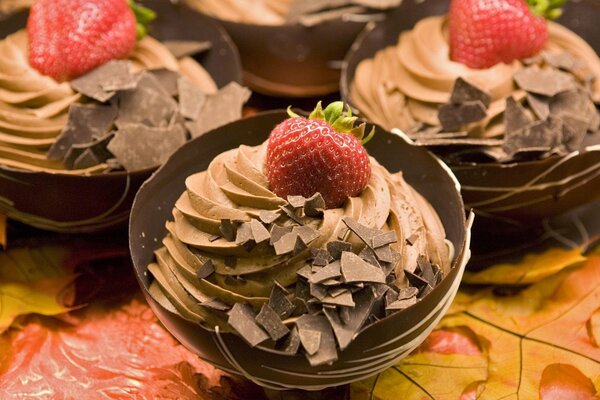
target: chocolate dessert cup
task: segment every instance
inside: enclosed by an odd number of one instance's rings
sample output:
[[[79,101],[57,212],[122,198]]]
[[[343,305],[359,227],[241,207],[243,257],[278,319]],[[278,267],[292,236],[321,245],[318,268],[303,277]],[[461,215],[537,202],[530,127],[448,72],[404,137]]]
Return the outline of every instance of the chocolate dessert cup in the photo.
[[[588,134],[582,145],[582,150],[563,155],[554,155],[541,159],[531,159],[507,162],[481,162],[477,159],[457,162],[452,158],[453,148],[431,145],[431,150],[446,160],[461,183],[463,199],[467,208],[473,208],[478,217],[474,228],[477,232],[494,233],[508,233],[527,230],[540,225],[543,220],[559,215],[591,202],[600,197],[600,150],[598,134]],[[407,0],[385,21],[376,25],[372,24],[361,34],[346,57],[342,72],[341,89],[343,98],[352,106],[351,85],[360,61],[373,57],[380,50],[397,43],[400,32],[413,28],[418,21],[430,16],[446,14],[449,4],[449,0],[429,0],[423,1]],[[600,27],[596,21],[600,14],[600,3],[593,0],[567,1],[562,15],[557,22],[570,29],[586,41],[596,52],[600,53]],[[468,143],[457,150],[468,148]]]
[[[95,232],[122,225],[126,222],[135,193],[144,180],[148,178],[156,168],[148,168],[129,172],[119,171],[88,175],[72,175],[59,172],[32,172],[0,164],[0,212],[16,220],[44,229],[62,232]],[[178,5],[160,1],[148,1],[143,4],[157,11],[158,18],[150,25],[150,34],[162,41],[210,41],[213,46],[210,50],[198,55],[196,60],[208,71],[219,88],[231,82],[241,82],[241,70],[238,53],[228,36],[223,30],[207,18]],[[27,19],[27,11],[4,16],[0,23],[0,39],[24,27]]]
[[[465,265],[470,256],[469,246],[472,215],[466,220],[458,186],[450,171],[434,156],[424,148],[412,145],[401,137],[378,128],[373,140],[365,146],[369,154],[391,173],[402,169],[405,180],[429,201],[439,216],[446,232],[446,239],[452,242],[455,251],[449,272],[436,287],[414,305],[383,318],[362,330],[344,350],[338,352],[339,359],[330,364],[311,366],[305,357],[299,354],[289,355],[259,347],[252,347],[238,334],[217,329],[211,330],[202,325],[191,322],[159,302],[149,292],[152,276],[148,268],[166,233],[165,222],[172,219],[173,206],[185,187],[186,177],[205,169],[217,155],[241,145],[258,145],[265,141],[272,128],[288,117],[284,111],[271,111],[237,121],[217,129],[184,145],[142,186],[135,199],[130,219],[129,232],[131,254],[139,283],[154,312],[171,333],[188,348],[203,359],[226,371],[242,375],[263,386],[278,389],[298,388],[308,390],[318,390],[326,387],[339,385],[368,377],[392,365],[409,353],[427,336],[448,308],[458,288]]]

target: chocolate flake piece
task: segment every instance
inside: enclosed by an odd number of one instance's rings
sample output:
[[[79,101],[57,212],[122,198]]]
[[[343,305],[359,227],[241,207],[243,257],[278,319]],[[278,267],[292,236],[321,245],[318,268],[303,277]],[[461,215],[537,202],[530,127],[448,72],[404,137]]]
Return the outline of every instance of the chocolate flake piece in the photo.
[[[384,246],[376,248],[374,251],[376,256],[379,261],[387,263],[391,263],[394,262],[394,256],[389,245]]]
[[[541,55],[546,63],[558,69],[569,71],[574,71],[580,69],[585,66],[585,62],[575,58],[567,52],[558,52],[542,51]]]
[[[421,273],[421,277],[427,281],[431,286],[435,286],[435,275],[431,264],[429,260],[426,256],[421,254],[417,259],[417,263]]]
[[[251,232],[255,242],[257,243],[261,243],[270,239],[271,237],[269,232],[261,222],[253,218],[250,222]]]
[[[212,235],[208,238],[209,242],[213,242],[219,239],[220,238],[222,237],[218,235]]]
[[[214,267],[213,263],[211,259],[207,259],[196,271],[196,276],[200,279],[204,279],[211,275],[214,271]]]
[[[251,93],[247,88],[241,86],[235,82],[231,82],[215,94],[208,94],[202,108],[194,121],[190,123],[186,124],[193,138],[200,136],[205,133],[240,118],[243,104],[247,101]]]
[[[536,121],[528,127],[519,131],[510,134],[506,133],[503,149],[508,154],[512,156],[520,152],[529,151],[548,151],[558,144],[559,144],[562,137],[562,120],[551,117],[544,121]]]
[[[115,136],[110,142],[107,147],[110,152],[116,157],[121,165],[128,171],[134,171],[156,167],[164,163],[169,157],[174,152],[186,142],[186,134],[184,128],[178,125],[168,128],[156,128],[150,127],[140,124],[127,124],[120,127]]]
[[[380,234],[373,237],[372,242],[372,246],[374,249],[393,243],[397,243],[397,239],[396,232],[392,230]]]
[[[266,224],[270,224],[276,221],[280,216],[280,214],[276,212],[265,210],[261,210],[259,213],[259,218],[262,222]]]
[[[269,244],[272,246],[278,241],[285,235],[292,232],[292,227],[286,226],[282,226],[275,224],[271,227],[270,234],[271,236]]]
[[[178,40],[177,40],[168,40],[162,42],[173,55],[177,59],[205,52],[212,48],[212,43],[209,41]]]
[[[568,115],[564,115],[560,118],[563,120],[563,138],[562,142],[565,146],[567,150],[571,152],[579,150],[580,147],[584,139],[589,125],[588,122],[581,119],[577,117]]]
[[[317,218],[322,216],[324,211],[326,207],[325,202],[321,194],[318,192],[312,196],[305,201],[304,208],[304,212],[306,216],[311,217]]]
[[[386,307],[397,301],[399,297],[399,293],[395,290],[393,288],[389,287],[385,294],[385,298],[384,299]]]
[[[530,118],[527,114],[523,106],[518,102],[511,96],[506,98],[506,105],[504,114],[504,118],[505,130],[507,134],[511,134],[515,132],[525,128],[532,122]]]
[[[348,291],[348,289],[343,287],[335,287],[328,290],[328,295],[333,296],[331,297],[336,297],[347,291]]]
[[[297,227],[293,227],[292,232],[294,232],[298,234],[298,235],[306,245],[310,244],[311,242],[320,236],[320,232],[315,229],[309,226],[295,226]]]
[[[236,231],[235,239],[235,243],[239,245],[244,245],[250,241],[254,240],[252,233],[251,223],[247,222],[245,222],[238,226],[238,227]]]
[[[351,244],[347,242],[337,241],[332,241],[327,243],[327,250],[331,256],[334,260],[338,260],[341,258],[342,252],[347,251],[352,251],[352,246]]]
[[[236,231],[239,224],[235,221],[230,220],[232,219],[221,219],[221,222],[219,226],[219,231],[220,231],[222,235],[226,240],[231,242],[235,240],[236,235]]]
[[[290,206],[296,209],[304,207],[306,200],[307,199],[302,196],[287,196],[287,200]]]
[[[337,237],[339,241],[344,241],[347,239],[347,235],[350,231],[348,227],[343,227],[340,231]]]
[[[446,131],[457,131],[467,124],[482,120],[486,115],[486,109],[484,105],[481,101],[472,101],[459,104],[448,103],[441,106],[438,111],[438,118],[445,132]]]
[[[381,233],[381,231],[367,227],[359,223],[350,217],[344,217],[342,220],[346,226],[364,242],[367,246],[371,246],[373,237]]]
[[[252,348],[268,339],[269,337],[258,325],[255,320],[254,312],[248,304],[242,303],[235,303],[229,313],[228,322]]]
[[[540,120],[546,120],[550,114],[550,98],[544,96],[538,95],[531,93],[527,93],[527,102],[529,106]]]
[[[269,299],[268,304],[276,313],[280,317],[278,318],[284,319],[291,315],[295,308],[294,304],[289,300],[284,289],[277,282],[272,287]]]
[[[82,169],[91,167],[97,165],[101,162],[96,156],[90,149],[86,149],[84,152],[77,157],[73,163],[73,169]]]
[[[388,305],[386,305],[386,310],[402,310],[407,308],[417,303],[417,301],[416,297],[410,297],[412,298],[398,300]]]
[[[405,239],[406,243],[411,246],[414,245],[414,244],[418,238],[419,237],[417,233],[413,233]]]
[[[490,95],[476,86],[459,77],[455,82],[451,95],[450,102],[454,104],[459,104],[467,102],[480,101],[483,105],[486,110],[489,107],[491,98]]]
[[[407,279],[410,285],[420,290],[424,287],[428,285],[428,281],[424,279],[418,275],[410,271],[405,269],[404,272]]]
[[[293,254],[294,256],[298,254],[299,254],[306,249],[307,249],[307,246],[300,236],[298,236],[293,250]]]
[[[177,82],[178,93],[179,97],[179,111],[182,116],[188,119],[195,120],[199,114],[202,107],[206,99],[206,94],[189,79],[183,76],[180,76]]]
[[[95,137],[101,137],[110,129],[117,114],[117,108],[110,106],[104,106],[92,104],[87,105],[75,103],[69,107],[67,123],[58,137],[47,153],[47,158],[54,160],[63,158],[72,145],[92,142]]]
[[[321,332],[313,330],[307,329],[298,329],[300,341],[307,354],[314,355],[319,349],[321,338]]]
[[[147,71],[155,77],[162,87],[170,96],[175,97],[179,95],[178,88],[178,81],[181,75],[174,71],[165,68],[155,69]]]
[[[380,299],[390,288],[390,287],[387,283],[383,284],[374,284],[370,285],[370,287],[376,299]]]
[[[130,62],[119,60],[112,60],[98,67],[82,76],[75,79],[70,82],[72,88],[78,92],[96,100],[100,102],[105,102],[115,95],[115,91],[103,89],[102,84],[108,82],[129,82],[135,79],[131,74],[130,69]]]
[[[378,260],[374,250],[369,247],[365,246],[358,255],[362,259],[371,264],[378,267],[382,267]]]
[[[401,300],[408,299],[412,297],[416,297],[419,291],[416,287],[410,286],[411,287],[401,288],[400,289],[397,294],[397,300]]]
[[[211,298],[207,300],[200,303],[202,306],[216,310],[221,311],[226,311],[230,309],[230,306],[223,302],[219,300],[214,298]]]
[[[336,306],[353,307],[355,306],[355,302],[353,301],[352,294],[349,289],[344,289],[344,291],[340,293],[336,296],[329,294],[320,300],[324,305],[327,304]]]
[[[332,258],[327,250],[323,249],[311,249],[312,257],[313,257],[312,264],[314,266],[326,266],[332,259]]]
[[[276,341],[283,337],[289,333],[289,329],[284,325],[280,319],[278,314],[267,304],[263,304],[262,308],[256,318],[256,322],[264,328],[270,336],[272,340]]]
[[[431,292],[433,289],[433,287],[431,285],[427,284],[427,285],[420,289],[417,297],[420,299],[421,299]]]
[[[294,252],[296,249],[296,245],[298,241],[302,242],[297,233],[293,232],[285,234],[279,239],[274,243],[274,247],[276,255],[282,255]],[[273,231],[272,236],[273,238]]]
[[[320,301],[322,301],[327,295],[327,287],[324,286],[319,284],[310,283],[309,288],[311,296],[312,296]]]
[[[308,280],[310,279],[314,272],[313,273],[313,268],[309,265],[304,265],[303,267],[299,268],[296,272],[296,274]]]
[[[291,330],[289,335],[286,338],[282,345],[276,347],[278,350],[283,352],[283,353],[292,355],[297,353],[300,346],[300,338],[297,327],[295,325]]]
[[[362,290],[354,295],[354,300],[355,306],[351,308],[349,307],[342,307],[339,313],[334,310],[324,308],[323,311],[333,330],[337,339],[340,349],[343,350],[349,345],[363,325],[371,313],[375,300],[373,293],[369,290]]]
[[[295,213],[294,209],[289,207],[288,205],[283,205],[285,206],[279,206],[279,207],[289,218],[295,222],[300,225],[304,225],[304,223],[300,217]]]
[[[571,90],[576,88],[576,83],[572,75],[566,73],[552,68],[540,68],[537,66],[532,66],[521,69],[514,74],[514,80],[520,88],[528,92],[551,97],[559,93],[566,91]]]
[[[236,266],[237,262],[237,258],[234,256],[225,256],[224,258],[224,262],[227,267],[233,268]]]
[[[344,251],[341,256],[341,271],[345,282],[349,283],[354,282],[365,282],[384,283],[386,282],[384,273],[381,269],[366,262],[353,253]]]
[[[330,287],[331,286],[337,286],[343,283],[338,279],[336,278],[331,278],[320,282],[321,285]]]
[[[308,278],[309,283],[320,283],[329,279],[341,277],[340,262],[337,260],[323,267],[316,273],[310,276],[309,280]]]
[[[326,317],[319,315],[304,314],[296,322],[299,334],[302,338],[302,331],[315,331],[320,333],[320,341],[318,349],[313,355],[307,354],[307,358],[311,366],[315,366],[332,363],[338,358],[337,353],[335,337]],[[306,343],[309,347],[312,345]]]

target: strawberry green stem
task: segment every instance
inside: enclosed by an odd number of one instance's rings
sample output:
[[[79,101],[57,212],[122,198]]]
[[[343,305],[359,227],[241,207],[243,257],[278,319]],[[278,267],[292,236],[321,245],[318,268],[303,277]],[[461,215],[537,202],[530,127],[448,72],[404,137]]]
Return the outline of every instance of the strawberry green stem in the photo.
[[[156,17],[156,13],[152,10],[137,3],[133,0],[128,0],[128,3],[134,14],[137,22],[136,27],[136,34],[138,40],[142,39],[148,32],[148,27],[149,23],[153,21]]]
[[[526,0],[531,10],[536,14],[540,16],[550,20],[554,20],[558,18],[562,13],[561,7],[565,4],[567,0]]]

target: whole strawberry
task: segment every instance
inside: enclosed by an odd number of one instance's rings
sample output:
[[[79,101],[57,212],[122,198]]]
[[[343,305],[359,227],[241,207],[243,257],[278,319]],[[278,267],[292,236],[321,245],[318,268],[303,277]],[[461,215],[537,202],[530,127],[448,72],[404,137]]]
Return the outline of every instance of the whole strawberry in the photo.
[[[353,117],[350,110],[344,115],[342,102],[334,102],[323,110],[320,102],[308,118],[301,117],[288,110],[290,118],[277,125],[272,131],[269,138],[265,163],[265,171],[272,191],[279,196],[285,198],[289,195],[301,195],[307,198],[320,191],[328,208],[340,207],[348,197],[359,194],[367,185],[371,174],[369,157],[360,140],[364,134],[365,124],[353,127],[357,117]],[[372,131],[363,143],[372,137]]]
[[[548,31],[545,17],[556,18],[561,13],[558,7],[566,0],[452,0],[448,18],[451,59],[477,69],[488,68],[501,62],[506,63],[532,56],[539,52],[544,46],[548,38]]]
[[[32,5],[27,25],[29,44],[29,63],[38,71],[61,82],[75,78],[113,59],[126,58],[134,48],[139,28],[136,24],[136,17],[126,0],[36,0]]]

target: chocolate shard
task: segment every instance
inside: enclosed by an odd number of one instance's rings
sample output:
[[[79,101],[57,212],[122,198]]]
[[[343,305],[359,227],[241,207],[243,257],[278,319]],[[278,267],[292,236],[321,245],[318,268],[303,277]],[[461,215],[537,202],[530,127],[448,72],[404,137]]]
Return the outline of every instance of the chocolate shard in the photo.
[[[338,286],[343,283],[340,279],[342,278],[330,278],[320,282],[321,285],[330,287],[334,286]]]
[[[502,148],[508,155],[513,156],[519,152],[532,151],[549,151],[561,142],[562,134],[562,120],[551,117],[544,121],[536,121],[528,127],[519,131],[505,135],[504,143]]]
[[[250,222],[251,233],[255,242],[260,243],[270,240],[271,236],[269,232],[261,222],[253,218]]]
[[[285,319],[291,315],[295,308],[294,304],[290,301],[286,295],[285,289],[276,282],[273,286],[269,298],[268,305],[276,312],[280,319]]]
[[[75,79],[70,82],[72,88],[76,91],[86,96],[101,102],[105,102],[115,95],[115,90],[104,90],[102,84],[109,84],[108,86],[115,87],[117,82],[125,83],[130,83],[126,86],[128,89],[132,82],[135,83],[135,77],[131,75],[130,66],[130,62],[119,60],[112,60],[98,67],[82,76]]]
[[[419,237],[417,233],[412,233],[412,234],[408,236],[405,240],[407,244],[411,246],[415,243],[418,238]]]
[[[297,233],[293,232],[285,234],[278,240],[274,243],[274,247],[276,255],[282,255],[291,253],[295,252],[297,245],[298,241],[303,244]]]
[[[419,291],[429,284],[427,280],[424,279],[418,275],[410,271],[405,269],[404,272],[407,279],[410,285],[418,289]]]
[[[291,220],[295,222],[299,225],[304,225],[304,221],[296,214],[295,209],[288,205],[283,205],[285,206],[279,206],[279,210],[280,208]]]
[[[324,308],[323,311],[332,328],[340,348],[340,350],[344,350],[350,344],[365,322],[372,311],[375,301],[372,291],[365,289],[354,294],[354,300],[355,306],[351,308],[349,307],[342,307],[339,313],[334,310]]]
[[[271,246],[274,246],[275,242],[279,241],[283,236],[287,234],[292,232],[292,227],[288,226],[282,226],[275,224],[271,227],[270,233],[271,237],[269,242]]]
[[[153,127],[163,126],[167,126],[172,119],[174,114],[178,111],[178,104],[165,90],[155,76],[148,72],[142,72],[139,78],[137,87],[133,90],[119,92],[118,98],[119,104],[119,115],[116,123],[119,128],[125,124],[133,123],[142,124]]]
[[[301,253],[302,252],[306,249],[307,249],[307,246],[300,236],[298,235],[296,239],[296,242],[294,246],[293,253],[294,256]]]
[[[481,89],[474,85],[459,77],[455,82],[451,93],[450,102],[454,104],[461,104],[466,102],[481,101],[481,102],[486,110],[489,107],[491,99],[490,95]]]
[[[340,262],[337,260],[323,267],[317,272],[311,275],[307,282],[311,283],[320,283],[329,279],[341,277]]]
[[[395,290],[393,288],[389,287],[390,288],[386,291],[384,300],[386,307],[397,301],[399,297],[399,293]],[[417,292],[418,294],[418,289]]]
[[[523,106],[511,96],[506,98],[506,105],[504,114],[504,118],[505,130],[507,134],[511,134],[527,127],[532,121],[525,110]]]
[[[321,338],[321,332],[309,329],[300,329],[298,330],[300,341],[303,347],[308,355],[313,355],[319,350]]]
[[[305,201],[304,208],[304,214],[309,217],[317,218],[322,216],[326,207],[325,202],[321,194],[318,192],[312,196]]]
[[[555,96],[550,103],[550,114],[555,117],[561,117],[564,115],[568,115],[578,117],[584,120],[591,122],[594,117],[598,117],[598,112],[596,108],[593,104],[588,93],[584,90],[578,89],[563,92]]]
[[[350,229],[346,226],[340,229],[340,231],[337,236],[338,240],[342,241],[346,241],[347,239],[348,234],[350,233]]]
[[[367,246],[365,246],[358,255],[359,255],[359,257],[372,265],[379,267],[382,267],[378,260],[376,255],[373,249]]]
[[[88,148],[83,151],[74,161],[72,165],[72,169],[83,169],[88,168],[101,163],[101,160],[95,155],[93,151]]]
[[[175,57],[179,59],[187,56],[191,56],[205,52],[212,48],[212,43],[209,41],[178,40],[167,40],[162,42],[173,55]]]
[[[307,353],[307,358],[311,366],[316,366],[333,363],[338,358],[336,346],[335,337],[326,317],[319,315],[304,314],[295,322],[300,336],[302,336],[302,331],[315,331],[320,333],[320,340],[318,350],[312,355]]]
[[[219,235],[212,235],[208,238],[209,242],[213,242],[217,240],[222,237]]]
[[[235,241],[236,236],[236,232],[239,225],[238,221],[233,221],[230,219],[221,219],[221,222],[219,226],[219,230],[221,233],[223,238],[231,242]]]
[[[128,171],[134,171],[156,167],[164,163],[169,157],[174,152],[187,141],[185,130],[179,124],[169,128],[155,127],[151,127],[141,124],[127,124],[120,127],[113,138],[107,146],[108,150],[114,155],[122,166]]]
[[[276,212],[265,210],[261,210],[259,213],[259,218],[262,222],[266,224],[270,224],[276,221],[280,216],[280,214]]]
[[[310,295],[316,299],[320,301],[322,301],[327,295],[327,290],[329,289],[323,285],[312,283],[309,284]]]
[[[276,345],[276,349],[283,352],[283,353],[293,355],[297,353],[299,349],[300,345],[300,338],[297,327],[294,326],[290,331],[289,335],[286,337],[284,342],[280,345]]]
[[[373,237],[372,242],[372,246],[374,249],[393,243],[397,243],[397,239],[396,232],[392,230],[380,234]]]
[[[207,132],[240,118],[243,104],[247,101],[251,93],[247,88],[241,86],[235,82],[231,82],[215,94],[211,94],[207,95],[204,104],[196,118],[193,122],[186,124],[193,138],[198,137]]]
[[[314,266],[326,266],[332,259],[332,258],[328,251],[324,249],[311,249],[312,259],[313,257],[312,264]]]
[[[313,269],[309,264],[303,266],[296,271],[296,274],[306,279],[307,280],[309,280],[312,276],[314,274]]]
[[[252,233],[251,223],[249,222],[244,222],[237,227],[235,238],[235,243],[239,245],[243,245],[250,241],[254,240]]]
[[[338,260],[341,258],[342,252],[347,251],[352,251],[352,246],[351,244],[347,242],[337,241],[332,241],[327,243],[327,250],[331,256],[334,260]]]
[[[87,105],[75,103],[69,107],[67,123],[53,145],[50,148],[47,154],[47,159],[57,160],[65,157],[68,150],[75,144],[91,143],[94,138],[103,136],[111,127],[117,115],[117,108],[110,106],[104,106],[92,104]]]
[[[438,110],[438,118],[445,132],[446,131],[457,131],[468,124],[482,120],[486,115],[486,109],[484,105],[481,101],[471,101],[458,104],[454,104],[450,103],[442,105]]]
[[[401,300],[408,299],[414,297],[416,297],[419,291],[416,287],[410,286],[411,287],[399,288],[401,289],[397,292],[397,296],[396,300]]]
[[[533,111],[538,118],[538,119],[543,120],[547,119],[550,114],[550,98],[545,96],[538,95],[530,93],[527,93],[527,102],[529,106]]]
[[[200,303],[202,306],[213,309],[219,311],[226,311],[230,309],[231,307],[227,304],[219,300],[214,298],[211,298],[207,300]]]
[[[287,200],[290,206],[296,209],[304,207],[306,200],[306,198],[302,196],[298,196],[290,195],[292,196],[287,196]]]
[[[342,220],[346,226],[364,242],[367,246],[371,246],[373,237],[381,233],[380,230],[370,228],[363,225],[359,223],[350,217],[344,217]]]
[[[405,309],[417,303],[417,298],[415,297],[410,297],[412,298],[398,300],[388,305],[386,305],[386,311],[391,310],[396,311]]]
[[[521,69],[514,74],[514,80],[520,88],[528,92],[540,95],[551,97],[562,92],[575,89],[576,83],[572,75],[566,73],[552,68],[540,68],[537,66],[532,66]]]
[[[353,299],[351,291],[345,288],[344,291],[340,293],[336,296],[329,294],[324,297],[321,301],[324,305],[328,304],[329,305],[349,307],[354,307],[355,303]]]
[[[227,267],[234,268],[237,264],[237,258],[234,256],[225,256],[224,258],[224,262]]]
[[[295,226],[291,231],[297,233],[301,240],[307,245],[320,236],[320,235],[319,231],[309,226]]]
[[[207,259],[196,271],[196,275],[198,279],[204,279],[211,275],[214,271],[214,265],[211,259]]]
[[[374,284],[370,285],[370,287],[376,299],[380,299],[384,294],[386,294],[390,287],[387,283],[383,284],[381,283],[379,284]]]
[[[572,55],[565,51],[559,52],[551,52],[546,50],[541,52],[541,56],[547,64],[555,68],[560,69],[567,71],[575,71],[580,69],[585,68],[585,62],[572,56]]]
[[[435,280],[436,280],[432,265],[426,255],[420,254],[417,259],[417,262],[421,277],[427,281],[431,286],[435,286]]]
[[[328,295],[334,297],[336,297],[348,291],[348,289],[343,287],[334,287],[330,289],[328,289]]]
[[[427,284],[427,285],[420,289],[417,298],[420,299],[421,299],[431,292],[433,289],[433,287],[431,285]]]
[[[384,246],[376,248],[374,251],[377,258],[380,262],[389,263],[393,263],[395,260],[394,255],[389,245]]]
[[[284,325],[280,319],[278,314],[267,304],[263,304],[262,308],[256,318],[256,322],[264,328],[271,338],[272,340],[276,341],[283,337],[289,333],[289,329]]]
[[[366,262],[353,253],[345,251],[341,256],[341,270],[345,283],[362,282],[385,283],[386,281],[384,273],[381,269]]]
[[[229,312],[228,322],[249,345],[253,347],[263,342],[269,338],[268,334],[256,323],[254,312],[249,304],[241,303],[236,303]]]
[[[191,120],[195,120],[198,116],[206,100],[206,94],[190,80],[184,76],[180,76],[177,82],[178,93],[179,97],[179,112],[184,117]]]
[[[176,97],[179,95],[178,88],[178,81],[181,75],[174,71],[165,68],[156,69],[148,70],[148,72],[154,76],[160,84],[163,89],[172,97]]]
[[[562,142],[567,150],[570,152],[579,150],[584,139],[589,125],[588,122],[577,117],[568,115],[564,115],[560,118],[563,120],[563,138]]]

